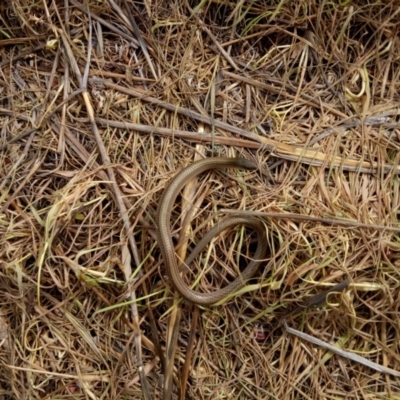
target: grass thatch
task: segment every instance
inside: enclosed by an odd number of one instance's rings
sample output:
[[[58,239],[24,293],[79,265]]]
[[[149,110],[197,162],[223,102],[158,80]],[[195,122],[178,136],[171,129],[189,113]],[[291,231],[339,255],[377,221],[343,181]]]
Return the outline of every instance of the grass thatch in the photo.
[[[247,399],[400,399],[400,329],[399,148],[400,72],[399,9],[395,2],[215,1],[187,2],[144,2],[56,0],[52,2],[17,0],[0,4],[0,174],[0,399],[134,399],[138,398]],[[261,171],[211,173],[188,186],[184,198],[200,210],[177,202],[172,222],[175,231],[190,240],[178,249],[181,258],[225,210],[257,211],[265,220],[270,250],[264,269],[234,297],[217,306],[203,310],[180,300],[169,288],[155,235],[154,217],[160,195],[171,177],[196,159],[210,156],[241,156],[256,160]],[[212,271],[198,283],[199,290],[212,290],[226,283],[242,260],[236,251],[252,256],[251,234],[238,229],[223,234],[204,255]],[[287,332],[281,322],[287,313],[315,294],[347,278],[351,285],[341,294],[329,296],[327,306],[302,310],[286,319],[289,326],[394,370],[386,374],[334,354]],[[200,266],[187,279],[198,280]]]

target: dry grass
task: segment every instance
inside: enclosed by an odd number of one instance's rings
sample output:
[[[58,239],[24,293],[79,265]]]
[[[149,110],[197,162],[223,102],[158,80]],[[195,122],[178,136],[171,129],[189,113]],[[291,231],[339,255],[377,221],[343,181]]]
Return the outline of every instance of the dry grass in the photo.
[[[352,283],[343,294],[329,297],[329,304],[319,309],[307,309],[287,319],[290,326],[400,372],[400,302],[399,175],[400,45],[398,31],[399,8],[394,2],[288,2],[236,1],[168,2],[90,1],[86,7],[75,0],[44,2],[17,0],[0,4],[0,148],[0,399],[126,399],[130,398],[259,399],[400,399],[400,379],[335,355],[286,332],[280,321],[288,312],[303,301],[349,276]],[[233,171],[209,174],[188,187],[185,198],[201,210],[185,219],[188,207],[177,203],[172,222],[176,233],[188,233],[190,241],[178,251],[181,257],[220,215],[222,209],[263,212],[271,250],[263,270],[236,296],[215,307],[203,309],[173,299],[155,238],[154,216],[160,194],[171,177],[199,157],[215,155],[255,158],[265,173]],[[223,234],[204,256],[213,271],[198,281],[199,290],[214,290],[233,274],[235,264],[243,262],[236,249],[251,257],[251,236],[239,229]],[[198,264],[188,278],[193,282],[200,276]],[[348,226],[323,219],[348,221]],[[139,26],[130,27],[130,15]]]

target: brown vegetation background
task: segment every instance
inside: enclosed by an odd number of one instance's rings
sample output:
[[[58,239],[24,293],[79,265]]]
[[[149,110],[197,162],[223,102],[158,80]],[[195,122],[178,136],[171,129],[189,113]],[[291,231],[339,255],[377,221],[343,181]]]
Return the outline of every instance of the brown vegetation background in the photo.
[[[0,4],[0,399],[400,399],[400,255],[399,221],[400,77],[399,4],[394,1],[375,2],[359,1],[139,1],[15,0]],[[238,210],[255,213],[265,221],[270,251],[257,276],[232,297],[215,306],[201,309],[184,301],[171,290],[156,240],[155,212],[163,190],[174,175],[197,159],[214,156],[243,157],[255,160],[260,170],[211,172],[190,183],[175,206],[171,222],[175,240],[183,242],[176,257],[182,258],[222,215]],[[222,234],[200,257],[185,278],[200,291],[211,291],[226,284],[254,249],[252,233],[239,228]],[[316,294],[348,278],[350,282],[345,291],[328,296],[327,303],[316,308],[302,308],[286,318],[289,327],[364,358],[368,365],[341,356],[286,330],[282,318]],[[205,263],[211,267],[207,274],[200,275]]]

